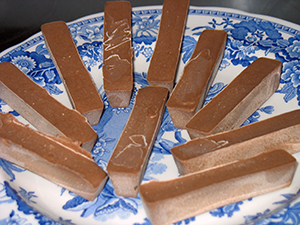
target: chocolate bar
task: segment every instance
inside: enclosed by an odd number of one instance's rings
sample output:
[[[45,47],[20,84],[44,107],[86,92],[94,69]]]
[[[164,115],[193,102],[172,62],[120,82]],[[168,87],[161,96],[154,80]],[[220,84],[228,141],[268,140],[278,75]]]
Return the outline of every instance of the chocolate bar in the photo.
[[[116,194],[120,196],[131,197],[136,197],[138,192],[138,188],[142,180],[147,163],[159,130],[165,107],[165,102],[168,96],[168,90],[163,87],[154,87],[148,86],[138,90],[134,105],[129,118],[125,127],[112,154],[108,163],[107,170],[109,177],[111,180]]]
[[[78,52],[77,48],[74,42],[68,27],[66,23],[62,21],[48,23],[44,24],[41,27],[46,46],[59,74],[61,79],[65,86],[71,102],[74,108],[87,118],[88,121],[92,126],[98,124],[103,111],[104,105],[96,87]]]
[[[249,116],[251,116],[262,104],[272,96],[277,89],[279,85],[281,73],[282,63],[277,60],[265,58],[260,58],[256,60],[249,66],[245,69],[226,87],[206,105],[194,115],[186,125],[186,128],[191,138],[202,137],[237,128],[243,124]]]
[[[15,110],[37,129],[43,132],[56,136],[65,136],[71,139],[71,140],[79,142],[87,151],[91,151],[97,139],[97,134],[87,122],[85,117],[75,110],[66,107],[54,98],[43,88],[34,82],[14,65],[8,62],[4,62],[0,64],[0,98]]]
[[[159,30],[153,54],[151,58],[147,76],[147,80],[149,85],[158,86],[162,86],[168,88],[170,92],[172,91],[177,70],[180,53],[185,26],[188,10],[189,4],[189,0],[164,0]]]
[[[225,49],[227,38],[227,32],[219,30],[204,30],[201,34],[191,57],[185,66],[180,78],[178,82],[173,90],[167,103],[168,111],[175,127],[184,129],[186,124],[194,115],[202,107],[209,89],[216,76],[219,66],[222,60]]]
[[[29,170],[66,189],[88,200],[94,200],[102,190],[107,180],[107,174],[93,161],[91,154],[82,149],[76,142],[73,142],[64,137],[55,137],[35,130],[21,123],[11,114],[4,114],[0,113],[0,157],[17,165]]]
[[[236,129],[221,133],[202,138],[197,138],[172,148],[171,151],[180,174],[187,174],[202,170],[210,169],[214,167],[218,167],[222,165],[252,157],[263,152],[266,152],[278,148],[288,151],[290,153],[294,153],[300,151],[300,110],[296,110],[244,126]]]
[[[161,225],[174,223],[200,214],[232,203],[237,202],[286,187],[290,185],[292,181],[297,163],[295,158],[285,151],[281,150],[276,150],[270,152],[261,154],[255,157],[243,160],[237,161],[231,164],[201,172],[195,173],[169,180],[163,181],[152,181],[141,184],[139,191],[147,216],[153,225]]]
[[[110,1],[105,4],[104,16],[103,49],[103,65],[102,69],[103,73],[103,83],[104,89],[111,107],[127,107],[130,102],[133,86],[133,71],[132,58],[133,56],[131,40],[131,7],[130,2],[124,1]]]

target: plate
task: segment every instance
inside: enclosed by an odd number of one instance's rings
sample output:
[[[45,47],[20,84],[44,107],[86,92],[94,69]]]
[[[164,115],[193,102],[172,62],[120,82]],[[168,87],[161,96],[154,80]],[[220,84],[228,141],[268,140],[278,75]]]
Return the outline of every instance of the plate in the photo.
[[[189,11],[178,70],[177,79],[190,56],[201,32],[206,29],[219,29],[228,31],[228,39],[225,54],[216,78],[206,98],[206,103],[217,94],[236,76],[252,62],[260,56],[279,59],[283,62],[283,67],[280,87],[273,96],[252,115],[247,120],[244,124],[255,122],[289,111],[299,108],[300,102],[300,26],[275,18],[251,14],[227,8],[195,7],[191,6]],[[0,164],[0,224],[125,224],[138,225],[151,224],[147,218],[139,196],[135,198],[124,198],[116,195],[109,180],[103,190],[93,202],[87,201],[52,183],[30,172],[1,159]],[[102,57],[103,13],[94,14],[68,23],[69,28],[83,60],[91,74],[105,104],[105,109],[99,124],[93,127],[96,131],[99,137],[92,152],[95,161],[105,170],[109,158],[132,109],[136,92],[140,88],[148,85],[146,79],[149,62],[154,48],[160,20],[162,6],[133,8],[132,19],[134,59],[134,92],[129,108],[111,108],[102,87]],[[222,207],[177,223],[177,224],[242,224],[248,223],[265,224],[277,223],[284,224],[299,224],[300,204],[299,194],[300,190],[299,167],[290,187]],[[37,33],[25,41],[8,49],[0,54],[0,62],[8,61],[14,64],[32,79],[47,90],[57,99],[67,106],[71,107],[65,90],[47,50],[41,33]],[[186,131],[174,127],[166,110],[146,171],[143,182],[155,179],[161,180],[173,178],[179,175],[170,151],[172,147],[187,141],[189,137]],[[7,105],[1,101],[0,108],[2,112],[11,112],[21,121],[28,123]],[[300,154],[293,155],[300,161]]]

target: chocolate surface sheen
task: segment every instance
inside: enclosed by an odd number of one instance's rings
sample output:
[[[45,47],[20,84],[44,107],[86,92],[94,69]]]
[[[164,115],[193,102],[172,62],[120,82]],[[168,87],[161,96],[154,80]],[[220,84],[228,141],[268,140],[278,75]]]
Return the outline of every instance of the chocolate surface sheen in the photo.
[[[47,90],[37,84],[28,77],[14,65],[8,62],[4,62],[0,64],[0,98],[15,110],[30,123],[36,128],[41,131],[56,136],[58,135],[67,137],[74,141],[79,142],[87,151],[91,151],[97,139],[97,134],[87,122],[85,117],[75,110],[68,108],[59,102],[48,93]]]
[[[216,96],[206,105],[194,115],[186,125],[186,126],[191,138],[201,137],[237,128],[243,124],[247,118],[253,114],[263,103],[271,97],[278,88],[280,80],[282,63],[277,60],[265,58],[259,58],[245,69]]]
[[[183,36],[189,4],[189,0],[164,0],[161,19],[160,23],[159,30],[153,54],[151,58],[147,76],[147,80],[150,85],[167,87],[171,93],[172,91],[177,70]]]
[[[146,182],[141,185],[139,190],[143,203],[147,215],[153,225],[161,225],[174,223],[197,215],[220,207],[273,191],[289,186],[292,181],[296,167],[296,159],[284,150],[275,150],[270,152],[261,154],[249,159],[241,160],[235,162],[221,167],[202,172],[195,173],[169,180],[163,181],[154,181]]]
[[[180,78],[178,82],[173,90],[167,103],[167,107],[175,127],[184,129],[186,124],[197,111],[202,107],[209,89],[217,73],[218,69],[223,57],[227,39],[227,35],[226,31],[216,30],[204,30],[200,36],[191,57],[185,66]]]
[[[55,137],[32,129],[16,120],[12,114],[4,114],[0,113],[0,157],[31,171],[71,191],[80,196],[89,200],[94,200],[96,196],[100,193],[107,180],[107,175],[93,160],[90,153],[87,152],[76,143],[64,137]]]
[[[236,129],[202,138],[197,138],[175,147],[171,149],[175,162],[179,170],[180,174],[187,174],[202,170],[206,170],[236,161],[252,157],[263,152],[267,152],[276,148],[279,148],[287,151],[290,153],[294,153],[300,151],[300,110],[295,110],[290,112],[289,112],[241,127]]]
[[[43,24],[41,28],[47,48],[59,74],[65,86],[72,104],[74,108],[87,118],[88,122],[92,125],[98,124],[104,107],[102,100],[94,83],[79,54],[68,27],[66,23],[61,21]]]
[[[102,69],[103,73],[103,83],[106,94],[111,107],[127,107],[129,104],[133,87],[133,71],[132,58],[133,56],[131,40],[131,7],[130,2],[124,1],[110,1],[105,4],[104,18],[103,53],[103,65]]]
[[[154,87],[148,86],[138,90],[134,106],[126,125],[110,158],[107,168],[108,174],[112,182],[116,194],[120,196],[132,197],[136,197],[140,183],[143,177],[153,145],[156,139],[164,112],[165,106],[165,102],[168,96],[168,90],[163,87]]]

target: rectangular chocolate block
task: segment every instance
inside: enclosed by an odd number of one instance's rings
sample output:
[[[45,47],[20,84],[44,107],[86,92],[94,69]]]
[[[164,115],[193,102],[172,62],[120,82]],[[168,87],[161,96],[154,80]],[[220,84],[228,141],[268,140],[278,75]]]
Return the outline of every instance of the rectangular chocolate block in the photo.
[[[94,83],[79,54],[79,53],[71,35],[68,27],[64,21],[60,21],[44,24],[43,24],[41,28],[47,48],[59,74],[61,79],[65,86],[72,104],[74,108],[87,118],[88,121],[92,126],[98,124],[104,107],[102,100]]]
[[[186,124],[186,128],[191,138],[202,137],[237,128],[242,125],[245,120],[250,116],[267,100],[271,97],[278,88],[280,80],[282,63],[277,60],[265,58],[260,58],[256,60],[249,66],[245,69],[226,87],[206,105],[193,116],[190,121]]]
[[[133,86],[133,68],[132,61],[133,53],[131,41],[131,7],[130,2],[124,1],[110,1],[105,4],[104,16],[103,47],[103,65],[102,69],[103,73],[103,81],[104,89],[111,107],[127,107],[130,102]]]
[[[92,201],[96,198],[103,188],[107,179],[107,174],[95,163],[90,154],[83,149],[76,143],[64,137],[55,137],[35,130],[17,121],[12,114],[4,114],[0,113],[0,157],[15,164],[31,171],[49,180],[82,197]]]
[[[117,195],[128,197],[136,197],[140,183],[141,183],[150,154],[158,133],[164,112],[165,106],[165,102],[168,96],[168,90],[163,87],[154,87],[148,86],[139,89],[136,97],[134,106],[132,110],[129,118],[125,127],[111,156],[107,166],[107,171]]]
[[[59,135],[67,137],[74,141],[79,142],[87,151],[91,151],[97,139],[97,134],[87,122],[86,118],[81,115],[80,113],[75,110],[68,108],[59,102],[48,93],[46,89],[43,88],[34,82],[15,66],[11,63],[7,62],[0,63],[0,98],[15,110],[37,129],[41,131],[55,136]]]
[[[209,89],[216,75],[224,54],[227,38],[227,32],[219,30],[205,30],[201,33],[192,55],[187,64],[186,64],[179,80],[172,92],[166,106],[171,117],[175,127],[184,129],[186,124],[194,115],[202,107]]]
[[[267,152],[274,149],[279,148],[287,151],[290,153],[294,153],[300,151],[300,110],[295,110],[290,112],[244,126],[237,129],[217,134],[202,138],[197,138],[175,147],[171,149],[175,162],[179,170],[180,174],[187,174],[202,170],[206,170],[236,161],[252,157],[263,152]]]
[[[282,150],[278,150],[261,154],[252,158],[235,162],[231,164],[206,171],[192,174],[165,181],[152,181],[142,184],[139,191],[148,217],[153,225],[171,224],[223,206],[244,200],[256,196],[270,192],[289,186],[293,178],[296,166],[296,161],[294,157]]]
[[[147,80],[150,85],[167,87],[171,93],[172,91],[177,70],[180,53],[185,26],[188,10],[189,4],[189,0],[164,0],[159,30],[153,54],[151,58],[147,76]]]

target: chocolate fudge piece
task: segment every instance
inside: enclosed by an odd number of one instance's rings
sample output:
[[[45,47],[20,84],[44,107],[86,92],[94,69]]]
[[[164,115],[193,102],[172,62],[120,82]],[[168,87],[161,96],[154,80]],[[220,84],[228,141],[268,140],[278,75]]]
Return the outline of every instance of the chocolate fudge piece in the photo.
[[[56,137],[42,133],[33,129],[28,126],[21,123],[11,114],[4,114],[0,113],[0,157],[17,165],[29,170],[66,189],[84,198],[92,201],[98,196],[106,182],[107,178],[107,174],[95,163],[90,154],[83,149],[76,143],[64,137]]]
[[[0,98],[15,110],[37,129],[41,131],[55,136],[59,135],[67,137],[74,141],[79,142],[87,151],[91,151],[97,139],[97,134],[83,116],[75,110],[66,107],[54,98],[43,88],[34,82],[14,65],[8,62],[4,62],[0,64]]]
[[[96,87],[78,52],[77,48],[74,42],[68,27],[66,23],[62,21],[43,24],[41,28],[48,51],[65,86],[72,104],[74,108],[87,118],[88,122],[92,125],[97,125],[103,112],[104,105]]]
[[[104,89],[111,107],[127,107],[130,102],[133,86],[133,68],[132,61],[133,53],[131,39],[131,7],[130,2],[124,1],[110,1],[105,4],[104,18],[103,47],[103,65],[102,69],[103,73],[103,81]]]
[[[164,0],[159,30],[156,42],[155,47],[150,63],[147,76],[147,80],[150,85],[167,87],[171,93],[171,91],[173,88],[178,65],[183,36],[189,4],[189,0]]]
[[[256,60],[249,66],[245,69],[226,87],[206,105],[193,116],[190,121],[185,125],[191,138],[202,137],[236,128],[242,125],[244,121],[256,111],[264,102],[270,98],[272,94],[276,91],[279,85],[281,73],[282,63],[277,60],[265,58],[260,58]]]
[[[154,87],[148,86],[138,90],[134,106],[126,125],[110,158],[107,168],[108,175],[112,182],[116,194],[120,196],[131,197],[136,197],[140,183],[141,183],[147,163],[159,130],[165,107],[165,102],[168,96],[168,92],[167,88],[161,87]]]
[[[184,129],[186,124],[194,115],[202,107],[209,89],[214,80],[223,57],[227,39],[227,32],[219,30],[205,30],[201,33],[192,55],[185,67],[178,82],[173,90],[167,103],[167,107],[175,127]]]
[[[275,148],[280,148],[289,152],[290,153],[294,153],[300,151],[300,110],[296,110],[244,126],[237,129],[217,134],[202,138],[197,138],[172,148],[171,151],[178,169],[181,174],[187,174],[202,170],[206,170],[211,168],[216,167],[236,161],[252,157],[263,152],[269,151]]]
[[[188,175],[165,181],[152,181],[142,184],[139,191],[148,217],[153,225],[171,224],[226,205],[280,189],[290,185],[293,178],[296,166],[296,159],[284,150],[276,150],[270,152],[261,154],[255,157],[249,159],[237,161],[231,164],[209,170]]]

